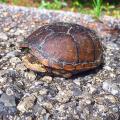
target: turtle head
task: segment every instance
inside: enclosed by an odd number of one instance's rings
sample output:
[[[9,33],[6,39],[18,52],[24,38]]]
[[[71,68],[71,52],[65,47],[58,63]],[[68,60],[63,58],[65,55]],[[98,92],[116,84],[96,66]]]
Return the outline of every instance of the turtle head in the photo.
[[[24,63],[24,64],[28,69],[38,72],[46,72],[46,70],[44,66],[37,60],[37,58],[30,54],[28,54],[24,56],[23,55],[22,59]]]
[[[19,42],[19,47],[22,48],[28,48],[29,46],[29,44],[27,40],[23,40],[25,41]]]

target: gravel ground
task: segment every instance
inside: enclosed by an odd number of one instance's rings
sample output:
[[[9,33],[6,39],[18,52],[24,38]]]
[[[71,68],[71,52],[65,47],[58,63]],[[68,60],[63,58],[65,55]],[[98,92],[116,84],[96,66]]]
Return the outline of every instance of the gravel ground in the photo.
[[[34,8],[15,7],[3,5],[0,5],[0,120],[64,120],[120,120],[120,34],[120,19],[116,19],[111,17],[103,16],[100,18],[101,22],[94,20],[91,16],[78,14],[79,13],[65,12],[58,12],[43,10],[38,10]],[[82,74],[71,79],[66,79],[58,77],[43,76],[27,69],[22,62],[21,57],[23,54],[19,47],[19,42],[23,41],[29,34],[39,27],[45,24],[57,21],[74,22],[94,29],[98,34],[101,38],[104,48],[104,65],[98,69]]]

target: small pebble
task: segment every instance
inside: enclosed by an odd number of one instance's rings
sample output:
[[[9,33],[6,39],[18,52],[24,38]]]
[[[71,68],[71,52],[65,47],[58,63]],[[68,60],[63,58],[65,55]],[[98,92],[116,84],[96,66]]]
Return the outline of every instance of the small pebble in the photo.
[[[10,62],[13,66],[19,63],[21,63],[21,60],[17,57],[12,57],[10,60]]]
[[[118,85],[114,83],[113,85],[113,83],[109,81],[105,81],[104,83],[103,81],[103,89],[109,92],[114,95],[116,95],[120,93],[120,90],[118,86],[116,86]]]
[[[17,50],[7,53],[5,57],[7,58],[14,57],[18,56],[20,53],[20,51],[15,51]]]
[[[8,38],[6,34],[5,33],[1,33],[0,31],[0,39],[3,40],[7,40]]]
[[[35,73],[32,71],[28,72],[25,73],[25,77],[29,79],[30,81],[34,81],[36,77]]]
[[[62,103],[64,103],[68,101],[69,101],[70,97],[71,99],[72,93],[70,90],[62,90],[64,91],[59,91],[55,98],[57,98],[55,99]]]
[[[3,84],[6,82],[6,78],[0,77],[0,83]]]
[[[16,66],[16,70],[17,70],[20,71],[18,70],[25,71],[27,69],[23,63],[18,64]]]
[[[48,90],[44,88],[40,90],[39,89],[39,94],[42,95],[43,95],[47,94]]]
[[[44,76],[44,77],[40,79],[42,81],[48,83],[48,84],[52,82],[52,77],[48,76]]]
[[[17,29],[15,33],[13,34],[17,35],[24,34],[26,32],[23,30]]]
[[[10,96],[10,95],[14,95],[14,93],[12,89],[8,87],[6,90],[6,94]]]
[[[32,109],[32,108],[34,104],[35,99],[36,101],[36,97],[33,95],[23,98],[22,99],[19,104],[18,103],[17,109],[22,112],[22,113],[27,112]]]
[[[4,93],[3,93],[0,98],[0,102],[4,103],[4,105],[8,107],[12,107],[16,106],[15,97],[14,96],[10,96]]]

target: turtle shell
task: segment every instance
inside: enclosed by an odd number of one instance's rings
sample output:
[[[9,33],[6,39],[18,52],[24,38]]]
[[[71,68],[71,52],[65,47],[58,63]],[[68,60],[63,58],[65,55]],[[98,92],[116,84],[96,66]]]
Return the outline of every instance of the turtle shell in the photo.
[[[38,58],[39,61],[45,66],[51,68],[56,69],[73,72],[74,71],[84,71],[95,68],[96,67],[100,65],[102,61],[102,52],[103,52],[101,43],[99,39],[99,38],[94,31],[80,25],[72,23],[67,23],[59,22],[57,23],[56,23],[45,25],[41,27],[34,32],[26,39],[27,41],[28,46],[31,50],[31,54]]]

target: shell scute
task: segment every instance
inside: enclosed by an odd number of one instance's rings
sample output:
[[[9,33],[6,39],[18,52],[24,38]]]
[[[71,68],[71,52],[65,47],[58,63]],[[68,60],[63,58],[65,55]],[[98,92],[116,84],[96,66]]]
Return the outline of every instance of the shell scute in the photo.
[[[71,64],[67,64],[64,66],[64,70],[71,71],[75,70],[75,66]]]
[[[66,61],[65,62],[67,61],[68,63],[72,63],[76,61],[77,61],[77,55],[76,50],[75,46],[76,47],[70,36],[63,33],[55,33],[53,34],[47,39],[45,41],[41,51],[43,51],[43,57],[46,54],[48,54],[48,58],[53,58],[57,60],[58,61],[62,62]]]

